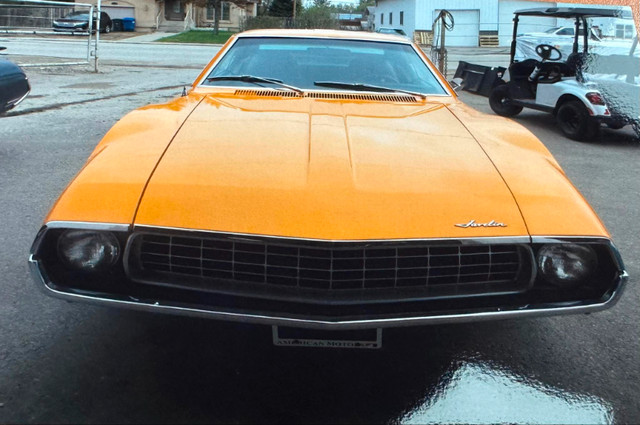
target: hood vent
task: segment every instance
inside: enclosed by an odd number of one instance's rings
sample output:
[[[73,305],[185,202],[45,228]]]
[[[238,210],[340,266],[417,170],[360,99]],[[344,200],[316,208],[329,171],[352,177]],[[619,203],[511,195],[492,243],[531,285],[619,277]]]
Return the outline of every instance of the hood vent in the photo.
[[[379,94],[358,94],[334,92],[312,92],[306,93],[302,96],[296,92],[292,91],[270,90],[236,90],[234,95],[245,96],[270,97],[278,97],[297,98],[302,97],[318,99],[333,100],[356,100],[373,101],[392,102],[415,103],[419,101],[413,95]]]
[[[305,97],[320,99],[352,100],[361,100],[374,101],[415,103],[417,101],[415,97],[410,95],[373,94],[357,94],[325,92],[314,92],[310,93],[306,93]]]
[[[295,98],[300,97],[299,93],[293,91],[275,90],[236,90],[234,95],[246,96],[269,97],[288,97]]]

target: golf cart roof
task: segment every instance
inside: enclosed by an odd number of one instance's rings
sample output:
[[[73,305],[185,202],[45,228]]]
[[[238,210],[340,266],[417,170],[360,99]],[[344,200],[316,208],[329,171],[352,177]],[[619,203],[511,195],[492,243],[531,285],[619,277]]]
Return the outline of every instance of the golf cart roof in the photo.
[[[538,8],[518,10],[514,12],[516,15],[529,16],[551,17],[566,18],[586,18],[599,17],[622,18],[624,12],[620,9],[610,9],[592,8],[580,7],[576,8],[572,7],[554,7],[552,8]]]

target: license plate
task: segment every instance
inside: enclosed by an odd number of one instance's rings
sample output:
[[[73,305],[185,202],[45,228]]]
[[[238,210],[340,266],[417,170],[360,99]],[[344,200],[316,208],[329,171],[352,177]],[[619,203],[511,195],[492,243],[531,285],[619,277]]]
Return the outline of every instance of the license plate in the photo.
[[[294,328],[278,326],[272,326],[272,331],[273,343],[275,346],[298,347],[331,348],[354,349],[380,349],[382,346],[382,329],[349,330],[343,331],[330,331],[310,329]]]

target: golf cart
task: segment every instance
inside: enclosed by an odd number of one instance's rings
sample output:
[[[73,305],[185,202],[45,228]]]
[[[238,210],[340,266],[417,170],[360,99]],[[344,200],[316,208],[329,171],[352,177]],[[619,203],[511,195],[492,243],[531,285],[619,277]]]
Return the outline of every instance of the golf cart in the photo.
[[[597,55],[589,53],[590,30],[587,19],[596,17],[611,18],[622,18],[622,11],[618,9],[600,9],[581,7],[556,7],[520,10],[515,12],[513,34],[510,55],[510,65],[504,77],[492,91],[489,97],[490,106],[495,113],[503,116],[512,117],[521,112],[525,107],[552,113],[559,127],[567,137],[576,140],[587,140],[597,136],[603,122],[613,128],[620,128],[627,123],[621,116],[613,116],[597,83],[586,80],[584,72],[587,65],[598,61]],[[563,48],[556,44],[534,44],[534,49],[539,58],[523,58],[516,55],[518,39],[518,25],[520,17],[533,17],[573,19],[575,28],[572,45]],[[567,55],[567,47],[571,53]]]

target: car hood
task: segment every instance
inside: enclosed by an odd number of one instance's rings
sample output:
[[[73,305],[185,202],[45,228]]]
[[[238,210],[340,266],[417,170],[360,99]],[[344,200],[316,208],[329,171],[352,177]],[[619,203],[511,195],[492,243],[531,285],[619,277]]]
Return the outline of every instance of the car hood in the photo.
[[[510,190],[484,150],[455,115],[441,102],[407,102],[340,101],[303,98],[243,98],[231,95],[206,96],[186,120],[162,157],[149,180],[138,208],[135,224],[140,225],[332,240],[389,239],[528,235],[525,223]]]

